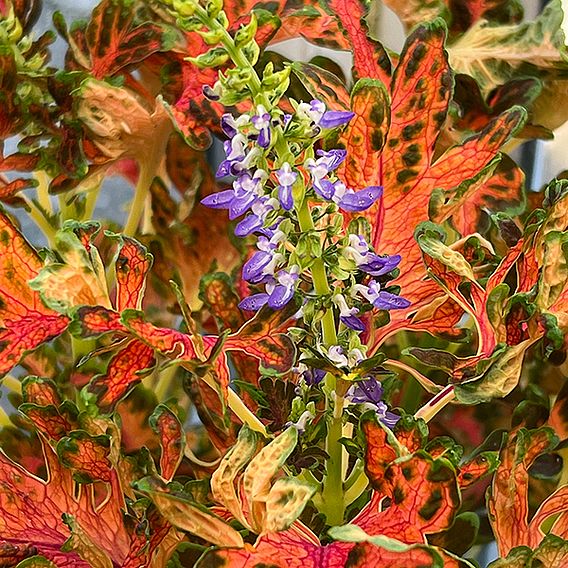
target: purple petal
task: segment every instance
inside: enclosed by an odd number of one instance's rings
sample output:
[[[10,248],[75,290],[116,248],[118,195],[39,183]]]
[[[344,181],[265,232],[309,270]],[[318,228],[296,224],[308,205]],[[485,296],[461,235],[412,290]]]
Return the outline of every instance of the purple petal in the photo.
[[[333,171],[346,159],[347,151],[343,149],[333,149],[329,151],[325,151],[320,149],[315,153],[319,156],[329,159],[328,167],[328,171]]]
[[[322,179],[314,182],[314,189],[316,193],[321,197],[326,200],[331,200],[335,192],[335,188],[334,184],[330,181],[326,179]]]
[[[231,123],[234,122],[234,117],[229,114],[224,114],[221,118],[220,124],[223,131],[229,138],[233,137],[237,134],[237,130],[233,127]]]
[[[227,176],[230,175],[231,171],[231,161],[227,160],[223,160],[220,164],[215,174],[217,178],[222,178]]]
[[[384,291],[380,291],[377,296],[377,297],[373,302],[373,306],[378,309],[390,310],[393,309],[403,309],[409,307],[411,304],[411,302],[404,298],[400,296]]]
[[[236,227],[234,232],[236,236],[241,237],[247,236],[254,232],[262,227],[262,220],[256,215],[249,215],[238,223]]]
[[[397,423],[400,419],[401,417],[398,415],[394,413],[389,411],[385,411],[383,417],[379,412],[379,420],[388,427],[392,429]]]
[[[325,112],[320,120],[318,125],[323,128],[334,128],[350,121],[355,115],[355,113],[347,111],[335,111],[331,110]]]
[[[258,145],[262,147],[262,148],[266,148],[270,145],[271,137],[271,133],[269,129],[267,128],[262,128],[259,132],[258,138],[257,141]]]
[[[250,209],[254,203],[258,198],[254,193],[249,193],[239,198],[235,198],[231,203],[229,209],[229,219],[233,220],[240,216]]]
[[[239,304],[239,308],[249,311],[257,311],[261,308],[267,303],[268,299],[268,294],[264,293],[259,293],[248,297],[242,300]]]
[[[208,207],[218,209],[229,209],[233,200],[235,199],[235,195],[233,190],[225,190],[207,196],[201,200],[202,204]]]
[[[400,263],[401,257],[400,255],[394,255],[386,257],[381,257],[372,253],[368,253],[366,256],[366,262],[362,263],[358,266],[359,269],[373,276],[380,276],[392,271]]]
[[[284,210],[289,211],[293,209],[294,203],[292,193],[292,186],[286,185],[280,185],[278,189],[278,197],[281,205]]]
[[[206,98],[212,101],[217,101],[220,99],[220,95],[216,93],[212,87],[208,85],[204,85],[202,88],[203,93]]]
[[[370,207],[381,197],[383,189],[379,186],[371,186],[359,191],[346,193],[345,193],[338,203],[341,209],[350,212],[358,212],[366,210]]]
[[[253,255],[243,266],[242,273],[244,279],[249,282],[256,283],[263,277],[263,270],[270,262],[273,256],[269,253],[264,251],[256,251]]]
[[[307,369],[302,375],[307,385],[314,386],[318,384],[325,378],[326,372],[320,369]]]
[[[280,309],[289,302],[292,298],[294,294],[294,289],[295,288],[281,285],[277,285],[274,289],[270,295],[268,299],[268,304],[271,308],[276,309]]]
[[[361,319],[354,315],[348,316],[340,316],[340,321],[345,325],[351,329],[356,331],[363,332],[366,330],[366,326]]]
[[[374,378],[372,378],[358,382],[351,388],[349,398],[354,403],[369,403],[377,405],[380,403],[383,395],[383,389],[381,383]]]

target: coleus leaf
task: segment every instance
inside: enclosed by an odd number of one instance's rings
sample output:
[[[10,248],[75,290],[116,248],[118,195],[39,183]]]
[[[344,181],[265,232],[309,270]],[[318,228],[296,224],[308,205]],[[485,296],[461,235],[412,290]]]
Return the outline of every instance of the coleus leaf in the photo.
[[[534,21],[502,26],[488,25],[483,20],[479,20],[448,48],[452,68],[459,72],[472,76],[478,83],[482,91],[486,95],[499,86],[516,77],[520,67],[523,67],[523,75],[539,76],[564,68],[566,48],[562,28],[563,12],[561,0],[553,0]],[[479,55],[481,49],[484,56]]]
[[[66,40],[71,48],[67,58],[72,59],[74,66],[87,69],[96,80],[114,75],[126,67],[139,63],[155,52],[171,49],[175,35],[166,27],[144,18],[144,5],[133,0],[119,1],[103,0],[95,7],[87,24],[83,27],[76,27],[70,30],[66,26],[63,15],[57,11],[54,15],[54,23],[58,31]]]
[[[44,466],[47,470],[46,480],[40,479],[9,459],[4,453],[0,453],[0,492],[9,499],[1,498],[2,540],[8,543],[29,543],[39,553],[60,566],[110,566],[114,563],[134,568],[127,560],[130,554],[135,554],[140,562],[150,561],[154,553],[161,550],[162,541],[169,533],[172,527],[162,525],[150,516],[146,520],[143,508],[130,508],[125,501],[124,486],[127,496],[134,499],[129,483],[138,472],[132,463],[124,463],[120,450],[120,433],[112,422],[101,419],[93,420],[84,414],[77,420],[78,409],[70,410],[71,402],[66,400],[57,406],[61,400],[53,382],[44,379],[30,378],[23,382],[24,405],[20,408],[34,408],[38,414],[57,408],[60,413],[73,417],[66,432],[58,432],[58,436],[51,436],[52,424],[34,420],[43,448]],[[97,492],[78,488],[77,483],[97,483]],[[105,492],[105,498],[101,500],[99,491]],[[138,530],[141,525],[146,528],[141,534]],[[107,429],[110,435],[102,434]]]
[[[217,271],[230,273],[235,269],[240,261],[240,254],[229,237],[228,220],[198,202],[190,208],[191,203],[219,190],[204,154],[191,149],[177,136],[171,139],[168,145],[167,164],[169,174],[173,179],[182,198],[182,202],[176,202],[165,185],[157,180],[151,185],[152,203],[152,221],[157,236],[154,241],[154,247],[159,250],[159,270],[156,271],[161,280],[168,284],[168,280],[173,279],[181,283],[185,299],[193,311],[202,307],[198,295],[200,277],[214,266]]]
[[[523,5],[517,0],[450,0],[449,5],[452,16],[452,29],[459,32],[467,30],[474,23],[482,19],[491,21],[492,23],[511,24],[519,23],[523,16]]]
[[[447,4],[454,4],[453,0],[449,2],[442,0],[436,0],[432,1],[426,0],[413,0],[406,2],[403,0],[385,0],[385,5],[395,12],[405,26],[406,29],[410,30],[420,23],[431,21],[439,17],[443,18],[447,21],[450,19]]]
[[[167,481],[171,481],[183,458],[185,445],[185,434],[182,426],[176,414],[166,405],[160,403],[150,417],[149,422],[154,432],[159,435],[161,448],[160,465],[161,476]]]
[[[356,79],[365,77],[380,80],[387,86],[390,81],[391,62],[383,46],[378,42],[371,39],[368,34],[368,28],[364,19],[366,12],[364,4],[359,0],[326,0],[327,6],[339,21],[340,25],[349,41],[354,56],[353,73]]]
[[[553,449],[558,441],[551,428],[540,428],[536,430],[528,430],[521,428],[511,434],[507,443],[502,449],[500,457],[501,463],[495,475],[488,499],[488,508],[491,522],[501,556],[505,557],[513,548],[524,545],[534,549],[542,541],[544,534],[541,530],[542,523],[550,516],[560,514],[554,521],[550,532],[565,539],[568,534],[568,525],[566,511],[566,501],[568,494],[566,486],[562,486],[543,502],[529,523],[528,510],[529,469],[538,456]]]
[[[29,287],[28,282],[39,274],[43,264],[35,250],[31,247],[4,212],[0,210],[0,375],[4,374],[17,364],[26,352],[59,335],[65,330],[69,322],[67,317],[56,312],[44,305],[39,294]]]
[[[375,332],[371,339],[372,346],[376,346],[389,334],[407,325],[418,328],[423,326],[413,325],[412,317],[439,296],[430,283],[422,281],[420,254],[412,236],[402,231],[400,227],[414,227],[421,221],[428,219],[428,205],[432,191],[438,187],[452,193],[484,172],[496,157],[500,147],[524,121],[525,111],[516,107],[502,114],[491,122],[481,131],[437,157],[433,154],[441,125],[446,118],[453,82],[444,47],[445,29],[444,23],[439,20],[427,26],[420,26],[409,36],[390,84],[390,123],[382,151],[374,151],[369,146],[365,162],[359,163],[357,169],[343,163],[338,172],[349,187],[362,188],[371,185],[384,186],[383,202],[365,212],[373,227],[372,242],[378,252],[390,254],[401,254],[400,277],[394,282],[401,286],[401,294],[412,302],[411,308],[390,313],[390,325]],[[435,305],[437,310],[444,309],[450,316],[446,329],[451,329],[460,316],[453,303],[442,308],[443,301]],[[351,132],[349,125],[344,132],[345,145],[349,153]],[[367,103],[362,109],[352,106],[356,116],[368,113]]]
[[[286,7],[281,17],[281,26],[273,40],[273,43],[293,38],[302,37],[312,43],[333,49],[351,50],[350,44],[338,26],[337,19],[332,15],[328,14],[319,2],[312,0],[308,0],[299,4],[295,2],[287,2]]]

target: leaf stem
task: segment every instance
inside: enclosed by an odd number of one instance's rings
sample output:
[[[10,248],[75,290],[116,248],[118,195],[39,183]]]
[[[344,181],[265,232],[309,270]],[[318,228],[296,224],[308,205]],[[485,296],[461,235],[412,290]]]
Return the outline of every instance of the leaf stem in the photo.
[[[416,419],[421,418],[428,422],[449,403],[455,400],[454,385],[448,385],[417,411],[414,416]]]

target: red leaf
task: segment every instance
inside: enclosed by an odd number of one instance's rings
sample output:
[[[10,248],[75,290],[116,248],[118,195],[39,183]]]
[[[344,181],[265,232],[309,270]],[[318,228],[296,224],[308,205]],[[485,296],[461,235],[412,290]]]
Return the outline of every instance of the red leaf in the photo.
[[[17,364],[26,352],[59,335],[65,330],[69,322],[68,318],[46,307],[42,302],[39,294],[29,287],[28,281],[37,276],[42,266],[40,258],[4,213],[0,211],[0,375],[4,374]]]
[[[115,264],[117,283],[117,289],[116,308],[119,312],[128,308],[141,309],[142,301],[146,284],[146,280],[147,274],[151,267],[152,261],[152,257],[140,243],[135,240],[121,235],[120,239],[121,243]]]
[[[371,566],[390,568],[408,568],[411,566],[427,566],[431,568],[437,567],[442,568],[450,568],[450,564],[444,562],[438,551],[430,547],[414,547],[410,550],[402,552],[394,552],[375,546],[370,543],[362,543],[355,546],[350,552],[345,566],[351,568],[371,568]]]
[[[528,470],[539,455],[553,449],[558,442],[551,429],[545,428],[529,431],[522,428],[509,437],[507,444],[502,450],[500,456],[501,463],[495,474],[488,496],[488,506],[489,516],[501,556],[505,558],[511,549],[523,545],[533,548],[537,546],[543,536],[538,527],[548,515],[558,512],[557,504],[561,510],[566,511],[567,492],[562,487],[557,495],[549,498],[551,502],[546,501],[529,524],[528,513],[529,509],[528,500],[529,478]],[[564,524],[561,536],[566,537]],[[561,523],[565,522],[565,517]],[[552,532],[556,532],[553,527]]]
[[[132,339],[112,357],[104,374],[93,377],[87,388],[89,392],[94,393],[97,397],[97,404],[102,412],[112,412],[119,401],[125,397],[155,365],[154,350],[137,339]]]
[[[460,497],[455,472],[447,460],[438,458],[434,460],[421,449],[413,455],[390,464],[385,471],[380,495],[375,496],[371,501],[352,522],[360,527],[369,535],[379,534],[395,538],[409,544],[424,542],[426,534],[434,534],[450,527],[460,505]],[[393,501],[386,510],[380,510],[381,500],[386,496]]]
[[[46,446],[45,453],[49,477],[47,482],[35,477],[0,453],[0,507],[2,522],[2,539],[8,543],[22,544],[27,543],[36,547],[39,553],[53,561],[61,568],[89,568],[90,564],[81,560],[75,552],[60,552],[60,548],[70,535],[69,530],[60,517],[64,513],[72,515],[83,529],[88,531],[98,546],[108,551],[111,557],[119,563],[125,557],[128,550],[128,537],[122,523],[122,513],[119,500],[110,499],[96,510],[92,495],[85,491],[76,492],[71,472],[62,467],[52,450]]]
[[[364,19],[366,12],[363,7],[363,3],[358,0],[329,0],[329,7],[336,16],[347,37],[354,56],[354,77],[359,78],[366,77],[380,80],[387,86],[390,81],[390,74],[391,64],[386,51],[380,43],[373,40],[368,36],[368,29]]]
[[[384,474],[387,467],[391,463],[398,457],[398,453],[387,441],[387,432],[378,422],[373,413],[366,413],[361,421],[361,428],[364,435],[366,443],[365,462],[365,470],[371,484],[376,490],[381,490],[384,482]]]
[[[479,175],[496,156],[500,147],[524,120],[524,111],[518,108],[505,112],[490,123],[484,130],[435,159],[434,150],[441,125],[446,118],[453,82],[444,47],[445,29],[442,23],[434,23],[416,29],[409,37],[393,76],[390,92],[391,104],[389,129],[381,152],[373,151],[369,144],[366,161],[356,167],[345,164],[340,173],[348,186],[358,188],[381,184],[384,188],[383,201],[366,213],[373,226],[373,244],[380,253],[401,254],[400,277],[394,282],[402,287],[401,294],[412,302],[411,308],[391,314],[394,330],[403,325],[403,319],[441,295],[429,282],[424,282],[420,252],[414,240],[413,231],[419,223],[428,219],[430,197],[435,187],[452,193],[464,182]],[[387,326],[372,339],[374,347],[393,331]],[[365,116],[368,112],[368,104],[361,108],[353,107],[355,115]],[[351,125],[344,132],[345,141],[351,138]],[[356,118],[352,128],[362,128]],[[452,322],[457,320],[455,312],[451,308]],[[351,151],[351,145],[347,143],[347,151]],[[416,323],[413,329],[421,329]]]
[[[319,3],[313,0],[305,0],[299,9],[286,9],[281,17],[282,23],[273,41],[274,43],[283,40],[301,37],[312,43],[333,49],[352,50],[348,40],[338,26],[337,18],[332,15],[327,14]]]
[[[163,49],[168,42],[166,28],[149,21],[140,21],[138,11],[127,5],[109,0],[102,0],[91,13],[91,18],[85,28],[68,31],[60,13],[54,20],[58,30],[69,41],[72,55],[78,65],[89,70],[95,79],[102,79],[115,74],[123,68],[140,62],[152,54]]]
[[[288,336],[278,332],[283,330],[287,322],[296,310],[292,301],[285,309],[274,311],[268,308],[262,309],[250,320],[245,323],[240,330],[227,338],[224,348],[228,351],[236,350],[257,358],[265,368],[271,369],[279,373],[286,373],[294,364],[296,351],[294,344]]]
[[[82,430],[76,430],[60,440],[57,445],[57,454],[62,464],[73,471],[73,478],[80,483],[91,483],[96,481],[111,482],[113,478],[112,464],[109,459],[110,447],[109,437],[104,435],[100,436],[93,436]]]
[[[167,481],[171,481],[183,457],[185,442],[185,435],[181,424],[177,416],[166,406],[161,403],[156,409],[148,421],[154,431],[160,438],[161,453],[160,462],[160,468],[161,476]]]

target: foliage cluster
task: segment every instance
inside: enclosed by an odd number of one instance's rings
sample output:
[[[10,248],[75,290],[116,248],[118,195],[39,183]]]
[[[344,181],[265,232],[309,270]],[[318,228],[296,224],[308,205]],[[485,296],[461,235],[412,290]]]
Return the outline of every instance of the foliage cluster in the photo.
[[[562,568],[568,564],[568,467],[564,463],[568,433],[568,184],[562,173],[545,188],[525,187],[525,174],[506,153],[529,139],[547,139],[566,121],[567,61],[561,0],[552,0],[536,20],[526,22],[518,0],[384,0],[409,31],[402,53],[393,53],[374,38],[370,5],[357,0],[101,0],[87,21],[69,22],[56,12],[53,32],[35,34],[41,0],[0,0],[0,173],[0,372],[3,377],[0,440],[0,566],[23,568],[346,567],[476,566],[469,548],[495,539],[501,557],[490,566]],[[347,78],[335,62],[321,55],[309,62],[290,61],[271,49],[277,42],[300,37],[313,44],[353,54],[353,70]],[[132,190],[123,224],[104,219],[99,199],[111,192],[110,178]],[[61,70],[49,61],[55,39],[68,45]],[[43,243],[18,229],[23,219],[39,228]]]

